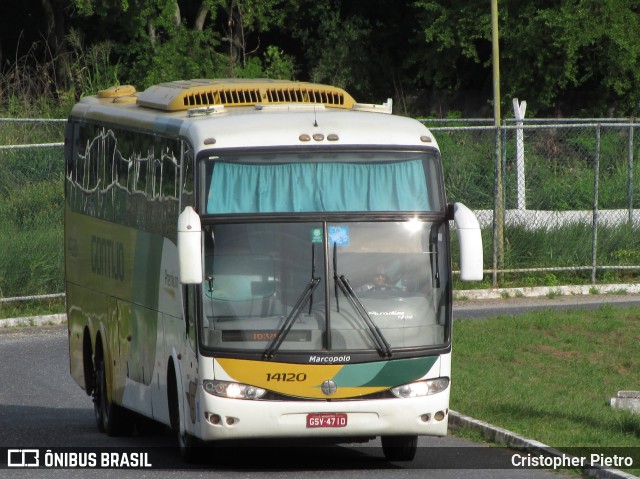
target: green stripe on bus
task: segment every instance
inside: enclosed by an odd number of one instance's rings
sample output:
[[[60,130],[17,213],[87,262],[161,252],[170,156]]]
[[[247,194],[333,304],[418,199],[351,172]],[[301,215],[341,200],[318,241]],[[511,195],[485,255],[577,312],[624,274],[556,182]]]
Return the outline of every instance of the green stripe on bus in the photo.
[[[428,357],[394,360],[386,362],[381,362],[347,365],[341,369],[339,373],[333,378],[337,386],[348,387],[371,387],[394,386],[411,382],[419,379],[426,375],[438,359],[437,355]]]

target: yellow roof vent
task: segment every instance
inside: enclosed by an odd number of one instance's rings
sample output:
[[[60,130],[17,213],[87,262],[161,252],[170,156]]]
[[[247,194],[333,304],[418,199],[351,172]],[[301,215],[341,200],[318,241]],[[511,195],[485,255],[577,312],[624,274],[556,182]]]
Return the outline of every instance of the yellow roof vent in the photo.
[[[137,100],[138,105],[168,111],[177,111],[217,105],[222,105],[226,107],[277,104],[321,104],[329,107],[349,109],[355,104],[355,100],[344,90],[333,86],[280,80],[256,79],[252,80],[242,79],[214,79],[206,80],[175,81],[152,86],[138,95]]]
[[[103,99],[108,99],[112,100],[117,103],[121,101],[128,101],[121,99],[128,98],[136,98],[132,95],[135,95],[136,91],[135,87],[128,85],[120,85],[114,86],[105,90],[100,90],[98,93],[98,98]]]

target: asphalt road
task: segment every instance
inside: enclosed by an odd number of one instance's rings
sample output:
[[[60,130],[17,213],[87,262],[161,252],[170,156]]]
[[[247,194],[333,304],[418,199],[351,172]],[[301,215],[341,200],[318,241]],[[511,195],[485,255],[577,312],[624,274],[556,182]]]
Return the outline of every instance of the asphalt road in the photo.
[[[563,295],[552,298],[543,297],[521,298],[513,298],[494,300],[459,300],[454,302],[453,311],[453,319],[478,319],[499,316],[516,316],[528,311],[544,309],[555,310],[596,309],[606,305],[618,307],[640,306],[640,295],[631,294],[627,295]]]
[[[112,438],[98,432],[95,425],[91,400],[72,380],[68,371],[67,334],[65,324],[54,327],[0,329],[0,453],[7,454],[7,448],[37,448],[43,456],[47,448],[61,448],[74,452],[113,447],[126,447],[133,451],[146,451],[148,446],[153,446],[156,453],[152,460],[162,469],[144,470],[122,469],[0,469],[0,477],[62,477],[66,478],[103,477],[112,478],[151,477],[155,479],[195,477],[220,478],[235,477],[269,479],[296,477],[315,478],[368,479],[393,477],[406,478],[516,478],[553,479],[559,476],[541,470],[529,469],[504,469],[502,465],[510,463],[513,451],[480,445],[449,436],[445,438],[420,438],[418,457],[412,463],[392,463],[385,460],[379,448],[348,445],[307,448],[292,448],[290,444],[275,444],[273,448],[225,449],[215,462],[207,461],[194,467],[185,467],[174,448],[174,436],[168,433],[151,436]],[[0,464],[7,464],[7,458],[0,456]]]

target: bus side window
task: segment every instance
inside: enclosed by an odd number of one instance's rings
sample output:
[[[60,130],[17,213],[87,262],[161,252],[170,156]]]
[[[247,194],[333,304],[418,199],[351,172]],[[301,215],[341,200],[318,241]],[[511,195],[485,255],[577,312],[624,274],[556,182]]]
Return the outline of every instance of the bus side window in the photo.
[[[196,309],[197,305],[196,296],[196,285],[185,285],[183,293],[184,295],[184,316],[186,332],[190,344],[193,350],[196,351]]]

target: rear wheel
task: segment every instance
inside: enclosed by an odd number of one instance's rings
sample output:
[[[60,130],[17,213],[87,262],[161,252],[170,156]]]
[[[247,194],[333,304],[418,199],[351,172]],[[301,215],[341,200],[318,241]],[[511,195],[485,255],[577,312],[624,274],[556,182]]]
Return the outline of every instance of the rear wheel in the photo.
[[[97,429],[101,432],[105,432],[104,423],[104,410],[103,405],[105,393],[103,392],[105,379],[104,365],[102,358],[97,358],[95,368],[95,384],[92,395],[94,407],[94,413]]]
[[[94,412],[97,427],[100,432],[104,432],[110,436],[128,435],[133,431],[134,422],[127,410],[109,401],[108,397],[105,365],[103,356],[100,351],[96,358],[95,371],[95,386],[93,394]]]
[[[383,436],[381,439],[383,451],[386,459],[390,461],[410,461],[414,459],[417,451],[417,436]]]

